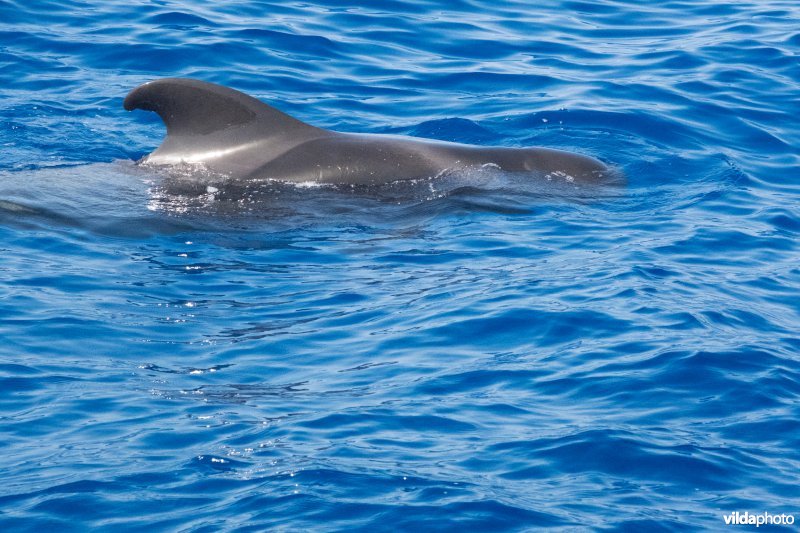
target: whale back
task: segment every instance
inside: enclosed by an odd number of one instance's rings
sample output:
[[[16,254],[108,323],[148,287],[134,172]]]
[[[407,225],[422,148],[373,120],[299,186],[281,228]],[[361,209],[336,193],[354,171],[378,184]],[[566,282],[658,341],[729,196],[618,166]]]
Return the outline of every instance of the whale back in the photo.
[[[598,181],[607,175],[608,168],[601,162],[586,156],[541,148],[512,148],[475,146],[416,138],[371,134],[340,133],[311,126],[241,92],[222,86],[194,79],[168,78],[146,83],[132,90],[124,100],[126,110],[140,109],[156,112],[166,125],[167,134],[162,144],[142,161],[159,165],[198,164],[210,171],[241,179],[265,177],[289,181],[312,181],[336,183],[367,183],[433,177],[445,170],[490,165],[507,172],[535,172],[584,181]]]

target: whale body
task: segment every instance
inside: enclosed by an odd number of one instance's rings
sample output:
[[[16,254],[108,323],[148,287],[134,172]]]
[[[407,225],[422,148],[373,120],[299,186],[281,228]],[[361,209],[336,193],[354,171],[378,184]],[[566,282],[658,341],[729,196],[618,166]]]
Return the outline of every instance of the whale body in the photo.
[[[241,92],[219,85],[193,79],[167,78],[146,83],[132,90],[123,101],[125,110],[143,109],[156,112],[166,125],[167,135],[161,145],[140,162],[157,165],[198,164],[212,171],[237,179],[266,178],[290,182],[309,182],[349,184],[378,184],[401,180],[430,178],[448,170],[456,170],[490,165],[503,171],[540,173],[547,176],[559,176],[571,181],[592,183],[605,181],[610,171],[605,164],[591,157],[547,148],[488,147],[392,135],[344,133],[327,130],[307,124]]]

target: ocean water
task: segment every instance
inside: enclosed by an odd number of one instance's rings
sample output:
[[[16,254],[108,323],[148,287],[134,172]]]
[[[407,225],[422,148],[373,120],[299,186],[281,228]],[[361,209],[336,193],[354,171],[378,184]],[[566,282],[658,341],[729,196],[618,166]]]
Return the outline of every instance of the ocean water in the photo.
[[[412,0],[277,2],[0,0],[0,528],[4,531],[114,531],[573,530],[674,531],[727,528],[723,517],[733,512],[800,514],[800,9],[794,0],[710,2]],[[626,175],[621,187],[586,187],[481,169],[381,187],[300,187],[276,183],[212,183],[196,172],[166,173],[134,164],[161,142],[165,129],[155,114],[121,109],[126,92],[145,81],[168,76],[194,77],[239,88],[311,124],[342,131],[402,134],[483,145],[552,147],[600,157]]]

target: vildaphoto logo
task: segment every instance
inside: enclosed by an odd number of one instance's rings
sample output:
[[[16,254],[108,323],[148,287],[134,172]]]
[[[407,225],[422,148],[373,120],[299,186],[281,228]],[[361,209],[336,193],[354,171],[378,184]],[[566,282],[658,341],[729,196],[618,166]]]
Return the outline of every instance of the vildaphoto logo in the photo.
[[[744,512],[736,511],[723,516],[726,525],[756,525],[756,527],[763,525],[793,525],[795,520],[793,515],[787,514],[772,514],[765,512],[758,514],[753,514],[746,511]]]

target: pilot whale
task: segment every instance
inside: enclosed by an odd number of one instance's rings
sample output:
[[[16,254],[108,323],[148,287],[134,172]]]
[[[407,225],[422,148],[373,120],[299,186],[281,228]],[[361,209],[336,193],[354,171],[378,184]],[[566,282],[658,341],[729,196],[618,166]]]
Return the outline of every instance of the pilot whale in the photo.
[[[140,162],[157,165],[198,164],[214,172],[236,179],[267,178],[290,182],[313,182],[339,184],[378,184],[401,180],[431,178],[445,171],[490,166],[508,172],[526,172],[563,178],[569,181],[591,183],[605,181],[610,171],[605,164],[588,156],[539,147],[522,148],[477,146],[394,135],[346,133],[332,131],[309,125],[243,93],[224,86],[193,79],[168,78],[148,82],[132,90],[124,100],[124,108],[129,111],[139,109],[156,112],[166,125],[167,135],[161,145]]]

